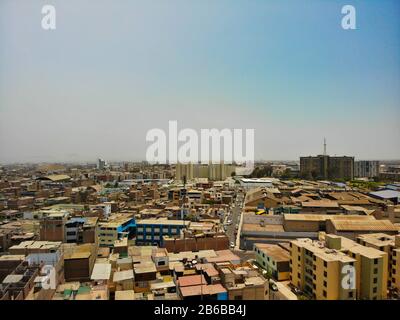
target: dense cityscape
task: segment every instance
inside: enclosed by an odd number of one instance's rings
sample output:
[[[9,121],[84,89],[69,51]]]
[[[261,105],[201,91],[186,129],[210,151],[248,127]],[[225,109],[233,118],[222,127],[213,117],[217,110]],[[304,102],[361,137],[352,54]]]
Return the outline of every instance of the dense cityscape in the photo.
[[[284,0],[150,0],[0,0],[0,306],[2,317],[55,318],[63,315],[89,319],[124,317],[165,320],[218,318],[259,319],[305,317],[360,317],[362,312],[380,317],[399,313],[400,281],[400,1]]]
[[[0,173],[0,300],[299,300],[380,300],[400,298],[400,166],[398,161],[355,161],[353,157],[330,157],[325,153],[319,156],[301,157],[299,161],[257,162],[252,175],[239,176],[235,166],[221,163],[207,165],[190,163],[165,165],[126,162],[110,163],[102,159],[86,164],[67,164],[55,163],[2,165]],[[347,267],[354,267],[354,279],[350,286],[343,286]]]

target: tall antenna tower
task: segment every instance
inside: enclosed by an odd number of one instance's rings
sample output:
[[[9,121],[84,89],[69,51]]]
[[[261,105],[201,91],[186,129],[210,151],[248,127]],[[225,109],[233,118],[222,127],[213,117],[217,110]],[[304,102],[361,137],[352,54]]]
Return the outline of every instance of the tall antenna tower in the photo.
[[[326,156],[327,155],[326,148],[326,138],[324,138],[324,151],[323,155]]]

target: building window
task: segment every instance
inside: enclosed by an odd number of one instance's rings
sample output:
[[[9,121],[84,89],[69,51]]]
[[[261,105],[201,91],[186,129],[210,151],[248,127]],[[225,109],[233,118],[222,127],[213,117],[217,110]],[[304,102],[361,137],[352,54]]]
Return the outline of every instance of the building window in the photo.
[[[353,298],[354,295],[353,292],[349,292],[349,296],[348,294],[349,298]]]
[[[374,259],[374,264],[378,264],[378,259],[376,259],[378,258]]]
[[[374,274],[377,274],[378,272],[378,268],[375,268],[374,270]]]
[[[374,278],[373,281],[374,284],[378,283],[377,282],[377,278]]]
[[[374,287],[373,289],[373,293],[377,293],[377,287]]]
[[[327,267],[327,263],[328,262],[324,261],[324,267]]]
[[[325,280],[323,283],[324,288],[325,287],[327,287],[327,282]]]
[[[328,272],[324,271],[324,277],[327,277],[327,273]]]
[[[324,289],[323,294],[323,295],[326,299],[327,296],[327,293]]]

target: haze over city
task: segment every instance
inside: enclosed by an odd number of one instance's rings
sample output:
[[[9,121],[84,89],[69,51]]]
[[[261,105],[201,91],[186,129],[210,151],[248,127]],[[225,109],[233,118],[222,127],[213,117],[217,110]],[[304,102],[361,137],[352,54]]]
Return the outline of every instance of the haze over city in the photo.
[[[5,0],[0,3],[0,140],[0,162],[95,161],[99,156],[108,160],[144,160],[148,144],[145,139],[147,131],[153,128],[167,129],[169,120],[177,120],[180,129],[229,128],[255,128],[255,159],[298,160],[301,155],[322,154],[323,138],[327,138],[329,155],[351,155],[359,159],[400,159],[400,18],[400,3],[396,1],[352,1],[357,8],[357,30],[343,30],[340,26],[342,1],[309,1],[306,5],[297,1],[128,1],[51,1],[57,10],[57,29],[49,32],[41,28],[41,6],[46,2]]]

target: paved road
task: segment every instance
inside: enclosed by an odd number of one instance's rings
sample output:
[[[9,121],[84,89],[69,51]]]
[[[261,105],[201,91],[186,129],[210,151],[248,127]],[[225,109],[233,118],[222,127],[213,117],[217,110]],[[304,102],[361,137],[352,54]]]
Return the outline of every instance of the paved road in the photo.
[[[236,225],[238,222],[239,217],[240,219],[241,208],[236,206],[234,207],[233,207],[229,220],[233,220],[232,221],[231,225],[227,226],[227,230],[226,233],[228,236],[230,240],[230,242],[235,242],[236,238],[235,235],[235,231]]]
[[[231,243],[235,243],[236,241],[236,237],[235,233],[236,229],[236,225],[238,225],[240,221],[240,218],[242,210],[241,206],[243,202],[243,196],[240,194],[237,195],[238,202],[235,201],[235,203],[232,209],[231,214],[228,219],[232,221],[231,225],[227,226],[227,228],[226,233],[229,238]]]
[[[235,203],[232,209],[231,215],[227,219],[226,217],[225,222],[228,220],[232,220],[232,224],[228,226],[227,225],[227,229],[226,233],[229,237],[230,241],[236,244],[237,236],[235,233],[236,225],[238,225],[240,221],[242,209],[242,207],[244,199],[244,195],[239,193],[237,197],[238,201],[237,203],[235,200]],[[240,250],[236,245],[235,249],[232,249],[235,254],[237,255],[244,261],[255,258],[255,253],[252,251],[248,251]]]

